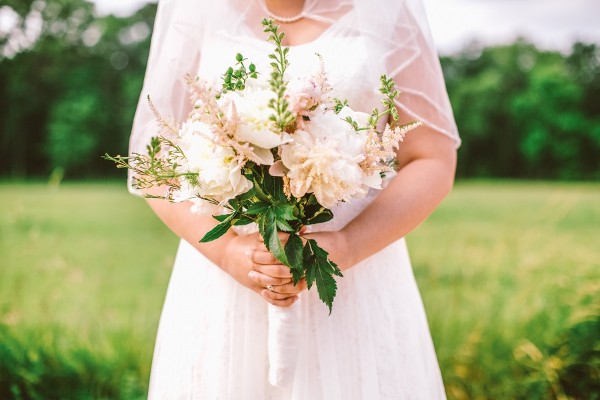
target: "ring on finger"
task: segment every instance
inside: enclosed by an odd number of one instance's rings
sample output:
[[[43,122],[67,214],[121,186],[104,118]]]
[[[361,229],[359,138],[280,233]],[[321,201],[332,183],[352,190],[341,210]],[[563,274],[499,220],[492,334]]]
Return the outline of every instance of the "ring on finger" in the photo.
[[[265,287],[269,290],[269,291],[274,292],[274,286],[270,284]]]

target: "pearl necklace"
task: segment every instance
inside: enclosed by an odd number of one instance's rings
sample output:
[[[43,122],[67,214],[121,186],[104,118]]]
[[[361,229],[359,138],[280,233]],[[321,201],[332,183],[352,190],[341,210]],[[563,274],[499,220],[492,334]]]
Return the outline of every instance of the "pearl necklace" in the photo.
[[[305,17],[304,10],[303,10],[298,14],[294,16],[289,17],[285,17],[272,13],[266,6],[264,7],[270,17],[274,19],[275,21],[283,23],[292,23],[296,22]]]

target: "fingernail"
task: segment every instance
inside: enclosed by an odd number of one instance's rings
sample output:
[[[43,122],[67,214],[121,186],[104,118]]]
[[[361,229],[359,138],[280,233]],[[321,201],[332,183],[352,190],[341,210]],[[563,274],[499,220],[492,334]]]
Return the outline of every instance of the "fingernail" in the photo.
[[[257,275],[255,271],[251,271],[248,273],[248,277],[252,279],[255,279]]]
[[[244,252],[245,255],[252,255],[254,251],[255,250],[250,249],[246,249]]]

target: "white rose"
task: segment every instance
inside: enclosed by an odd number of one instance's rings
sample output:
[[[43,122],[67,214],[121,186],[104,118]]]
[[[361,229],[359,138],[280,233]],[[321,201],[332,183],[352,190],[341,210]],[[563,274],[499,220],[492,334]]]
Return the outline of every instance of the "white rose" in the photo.
[[[241,167],[236,161],[233,149],[214,143],[214,135],[206,123],[195,121],[191,121],[184,124],[180,131],[180,138],[177,143],[187,159],[177,168],[182,172],[198,173],[198,185],[191,186],[188,180],[181,179],[181,189],[173,195],[179,201],[199,196],[212,198],[222,203],[238,195],[247,191],[253,186],[241,173]]]

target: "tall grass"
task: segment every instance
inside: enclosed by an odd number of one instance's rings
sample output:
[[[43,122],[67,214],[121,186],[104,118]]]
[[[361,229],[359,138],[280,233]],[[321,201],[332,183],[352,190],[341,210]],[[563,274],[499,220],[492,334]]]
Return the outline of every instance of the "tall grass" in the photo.
[[[574,397],[584,399],[598,398],[600,391],[600,242],[600,184],[571,184],[484,182],[461,183],[428,221],[410,235],[409,240],[415,273],[421,288],[449,397],[457,399],[538,399]],[[567,348],[578,340],[590,353]],[[586,364],[573,376],[572,364]]]
[[[449,398],[454,399],[595,399],[599,393],[600,261],[598,237],[600,222],[600,184],[565,184],[490,182],[461,182],[431,218],[408,237],[415,273],[421,289]],[[128,195],[121,183],[68,184],[58,188],[40,184],[0,184],[0,399],[136,399],[145,397],[155,331],[178,240],[153,216],[142,200]]]
[[[59,188],[36,184],[5,184],[0,187],[0,317],[0,399],[17,399],[144,398],[147,385],[153,342],[161,306],[178,240],[160,224],[141,199],[128,195],[122,184],[89,184],[67,185]]]

